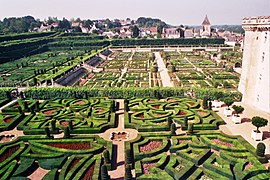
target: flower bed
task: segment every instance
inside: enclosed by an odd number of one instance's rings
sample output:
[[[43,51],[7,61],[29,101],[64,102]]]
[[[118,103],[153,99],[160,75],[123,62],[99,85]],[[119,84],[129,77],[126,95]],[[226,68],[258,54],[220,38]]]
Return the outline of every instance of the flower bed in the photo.
[[[183,116],[187,114],[186,112],[180,111],[177,113],[177,116]]]
[[[144,163],[142,164],[143,170],[143,174],[150,174],[149,169],[157,164],[158,163]]]
[[[75,103],[77,105],[84,105],[85,103],[85,102],[81,100]]]
[[[67,171],[68,172],[71,170],[80,162],[81,158],[74,158],[72,162],[71,162]]]
[[[179,141],[178,139],[178,144],[181,144],[187,142],[187,143],[192,142],[192,140],[188,140],[180,139]]]
[[[68,143],[48,143],[50,144],[45,144],[52,147],[64,149],[75,150],[84,150],[92,148],[90,147],[92,146],[88,143],[74,143],[76,144]]]
[[[51,110],[44,111],[43,114],[47,115],[51,115],[55,113],[56,110],[51,109]]]
[[[253,168],[255,166],[250,162],[246,164],[244,168],[245,169]]]
[[[140,152],[148,152],[156,149],[162,146],[162,141],[150,141],[150,142],[142,146],[140,146]]]
[[[235,146],[231,143],[226,142],[222,141],[221,141],[218,139],[212,139],[211,141],[216,143],[222,145],[229,147],[233,147]]]
[[[8,158],[20,148],[20,146],[18,145],[14,146],[13,146],[6,149],[0,156],[0,163],[4,161]]]
[[[84,180],[92,180],[93,173],[94,171],[95,163],[94,163],[89,167],[88,168],[86,172],[85,172],[81,179]]]
[[[7,123],[10,123],[11,122],[13,118],[11,117],[7,118],[6,118],[3,120]]]

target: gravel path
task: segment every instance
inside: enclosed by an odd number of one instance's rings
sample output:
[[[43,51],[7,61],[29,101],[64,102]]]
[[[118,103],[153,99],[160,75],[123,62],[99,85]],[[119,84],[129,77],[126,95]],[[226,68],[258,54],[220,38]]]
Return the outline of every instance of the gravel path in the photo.
[[[161,57],[160,52],[156,52],[154,53],[157,61],[158,69],[159,74],[160,72],[161,82],[162,80],[163,87],[173,87],[173,85],[171,81],[170,76],[169,77],[168,71],[166,67],[162,58]]]

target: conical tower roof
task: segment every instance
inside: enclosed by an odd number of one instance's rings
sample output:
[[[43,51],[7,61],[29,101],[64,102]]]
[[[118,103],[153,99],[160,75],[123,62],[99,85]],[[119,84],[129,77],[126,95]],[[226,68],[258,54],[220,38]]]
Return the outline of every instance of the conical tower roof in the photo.
[[[207,16],[208,15],[206,15],[204,20],[202,24],[203,25],[211,25],[209,20]]]

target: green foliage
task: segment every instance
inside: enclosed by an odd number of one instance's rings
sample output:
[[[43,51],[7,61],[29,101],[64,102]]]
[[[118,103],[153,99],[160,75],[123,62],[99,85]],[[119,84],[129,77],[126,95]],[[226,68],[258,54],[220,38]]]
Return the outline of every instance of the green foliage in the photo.
[[[266,147],[264,143],[261,142],[257,144],[256,155],[261,156],[259,157],[264,157],[265,155],[265,151]]]
[[[106,164],[110,164],[111,163],[109,151],[105,149],[103,152],[103,156]]]
[[[239,114],[243,112],[244,110],[245,109],[241,106],[233,105],[233,107],[232,107],[236,113],[237,114]]]
[[[116,39],[111,41],[111,44],[114,46],[127,46],[146,45],[194,45],[192,46],[201,45],[224,44],[224,39],[222,38],[199,38],[192,38],[186,39],[182,38],[174,39],[165,39],[161,38],[163,39],[123,39],[125,40],[120,39]]]
[[[132,180],[132,172],[131,174],[132,166],[130,164],[126,164],[125,167],[125,180]]]
[[[87,87],[73,88],[75,87],[67,87],[65,88],[30,88],[24,91],[27,98],[40,99],[68,98],[78,98],[74,96],[74,92],[79,95],[83,97],[100,97],[123,98],[133,98],[131,97],[142,98],[148,97],[165,98],[174,96],[177,97],[184,97],[185,91],[193,90],[195,92],[196,98],[203,99],[204,95],[212,99],[217,99],[221,97],[230,97],[236,100],[241,98],[241,94],[237,92],[232,92],[221,90],[214,89],[194,88],[191,89],[183,87],[184,88],[171,88],[167,87],[153,88],[100,88],[94,88],[90,89]]]
[[[191,134],[193,133],[194,129],[194,124],[191,122],[189,122],[188,125],[188,133]]]
[[[252,123],[256,128],[257,126],[257,132],[259,132],[259,128],[262,127],[266,126],[268,124],[268,120],[264,118],[257,116],[256,116],[252,118]]]
[[[176,131],[177,129],[175,123],[172,123],[170,128],[171,134],[172,135],[176,135]]]
[[[101,180],[109,180],[110,178],[108,174],[108,171],[106,166],[104,165],[102,165],[101,168]]]
[[[132,152],[130,149],[127,149],[125,155],[126,155],[125,158],[126,156],[125,163],[128,164],[132,164],[133,163]]]
[[[229,106],[228,107],[232,105],[234,103],[234,99],[230,98],[225,98],[224,101],[225,105]]]
[[[208,109],[208,98],[206,97],[203,98],[203,104],[202,102],[203,106],[202,104],[203,108],[204,109]]]
[[[64,130],[64,138],[70,138],[70,131],[69,127],[66,127]]]

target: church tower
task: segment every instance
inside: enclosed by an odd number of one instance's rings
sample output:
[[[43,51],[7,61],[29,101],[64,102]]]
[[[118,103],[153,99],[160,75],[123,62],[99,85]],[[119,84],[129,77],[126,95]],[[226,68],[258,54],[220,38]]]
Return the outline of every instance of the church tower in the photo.
[[[266,16],[262,17],[256,17],[244,18],[242,22],[242,26],[245,31],[244,48],[241,77],[238,89],[243,95],[242,101],[255,107],[263,111],[270,113],[270,63],[269,65],[270,57],[270,16]]]
[[[210,37],[211,35],[211,25],[209,20],[206,14],[204,21],[202,23],[202,27],[201,36],[204,37]]]

